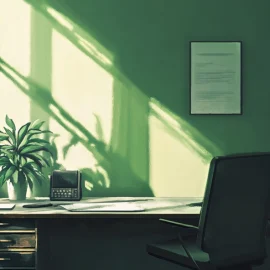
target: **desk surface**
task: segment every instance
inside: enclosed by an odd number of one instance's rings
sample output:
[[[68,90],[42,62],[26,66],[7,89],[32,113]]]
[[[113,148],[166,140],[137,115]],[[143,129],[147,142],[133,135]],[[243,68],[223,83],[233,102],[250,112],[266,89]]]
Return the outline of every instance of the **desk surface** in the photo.
[[[27,203],[50,202],[49,197],[47,198],[36,200],[35,199],[22,201],[12,202],[16,204],[16,207],[12,210],[0,210],[0,217],[3,218],[94,218],[141,218],[158,217],[156,218],[164,217],[171,218],[194,217],[198,217],[200,211],[200,207],[190,207],[185,205],[191,202],[197,202],[202,200],[202,198],[178,198],[172,197],[168,198],[144,197],[129,198],[119,197],[112,197],[110,198],[84,198],[78,202],[51,202],[55,205],[51,207],[35,208],[23,208],[22,206]],[[123,201],[137,204],[145,208],[147,210],[140,212],[69,212],[58,205],[62,204],[70,203],[83,203],[108,202],[123,202]],[[11,202],[7,199],[0,199],[0,203],[6,203]]]

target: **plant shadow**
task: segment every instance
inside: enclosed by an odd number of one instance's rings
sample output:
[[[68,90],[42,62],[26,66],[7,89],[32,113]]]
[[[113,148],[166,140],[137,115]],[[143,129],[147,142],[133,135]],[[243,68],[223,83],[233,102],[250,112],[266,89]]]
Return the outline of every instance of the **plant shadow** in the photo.
[[[98,169],[86,168],[81,168],[82,176],[83,196],[87,197],[92,196],[126,196],[139,197],[137,196],[149,197],[154,196],[153,192],[150,187],[148,182],[141,179],[132,169],[127,159],[118,154],[113,152],[103,141],[104,136],[100,119],[96,115],[96,130],[98,135],[98,139],[84,126],[70,115],[53,97],[50,90],[40,85],[30,78],[23,75],[1,58],[0,59],[0,71],[9,79],[25,94],[45,112],[67,131],[68,131],[72,138],[69,144],[63,148],[63,154],[66,155],[70,147],[78,143],[84,146],[93,155],[97,162]],[[56,144],[53,139],[51,147],[54,152],[54,162],[52,167],[43,172],[48,175],[55,169],[63,169],[63,166],[56,161],[58,157]],[[106,186],[106,178],[109,179],[109,185]],[[87,184],[91,186],[91,190],[87,189]]]

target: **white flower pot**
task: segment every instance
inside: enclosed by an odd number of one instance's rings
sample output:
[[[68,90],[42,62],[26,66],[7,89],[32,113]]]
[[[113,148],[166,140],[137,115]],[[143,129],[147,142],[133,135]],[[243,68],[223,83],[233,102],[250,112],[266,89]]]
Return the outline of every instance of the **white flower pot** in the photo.
[[[8,194],[9,200],[24,200],[26,199],[27,189],[28,185],[26,181],[18,181],[17,183],[13,182],[15,181],[7,180],[7,184]]]

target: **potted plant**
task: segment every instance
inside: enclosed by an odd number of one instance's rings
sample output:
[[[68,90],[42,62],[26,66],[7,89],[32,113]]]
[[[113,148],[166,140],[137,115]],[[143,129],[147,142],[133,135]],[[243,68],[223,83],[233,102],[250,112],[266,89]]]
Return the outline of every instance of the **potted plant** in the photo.
[[[33,189],[33,184],[36,180],[40,185],[44,181],[48,180],[42,173],[42,167],[50,166],[52,154],[49,148],[49,141],[36,137],[43,133],[52,133],[48,130],[40,130],[45,121],[35,120],[33,123],[29,122],[22,126],[17,130],[13,120],[6,116],[5,120],[7,127],[4,127],[4,131],[0,131],[0,182],[2,185],[7,181],[8,195],[10,200],[25,200],[26,196],[27,188]],[[50,153],[49,158],[46,158],[40,154],[43,151]]]

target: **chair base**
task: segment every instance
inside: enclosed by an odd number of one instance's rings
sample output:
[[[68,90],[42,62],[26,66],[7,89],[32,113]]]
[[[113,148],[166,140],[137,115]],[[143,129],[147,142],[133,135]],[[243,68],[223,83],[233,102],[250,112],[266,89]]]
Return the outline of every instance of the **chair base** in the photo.
[[[187,255],[180,242],[179,239],[171,239],[173,240],[168,240],[160,243],[152,244],[147,245],[147,250],[148,254],[161,259],[169,261],[190,269],[196,269],[196,267]],[[251,270],[253,265],[261,265],[263,262],[263,260],[259,260],[256,262],[252,262],[252,264],[241,264],[232,266],[228,266],[218,267],[211,263],[208,254],[204,252],[190,239],[190,241],[185,241],[186,247],[197,264],[202,270]]]

